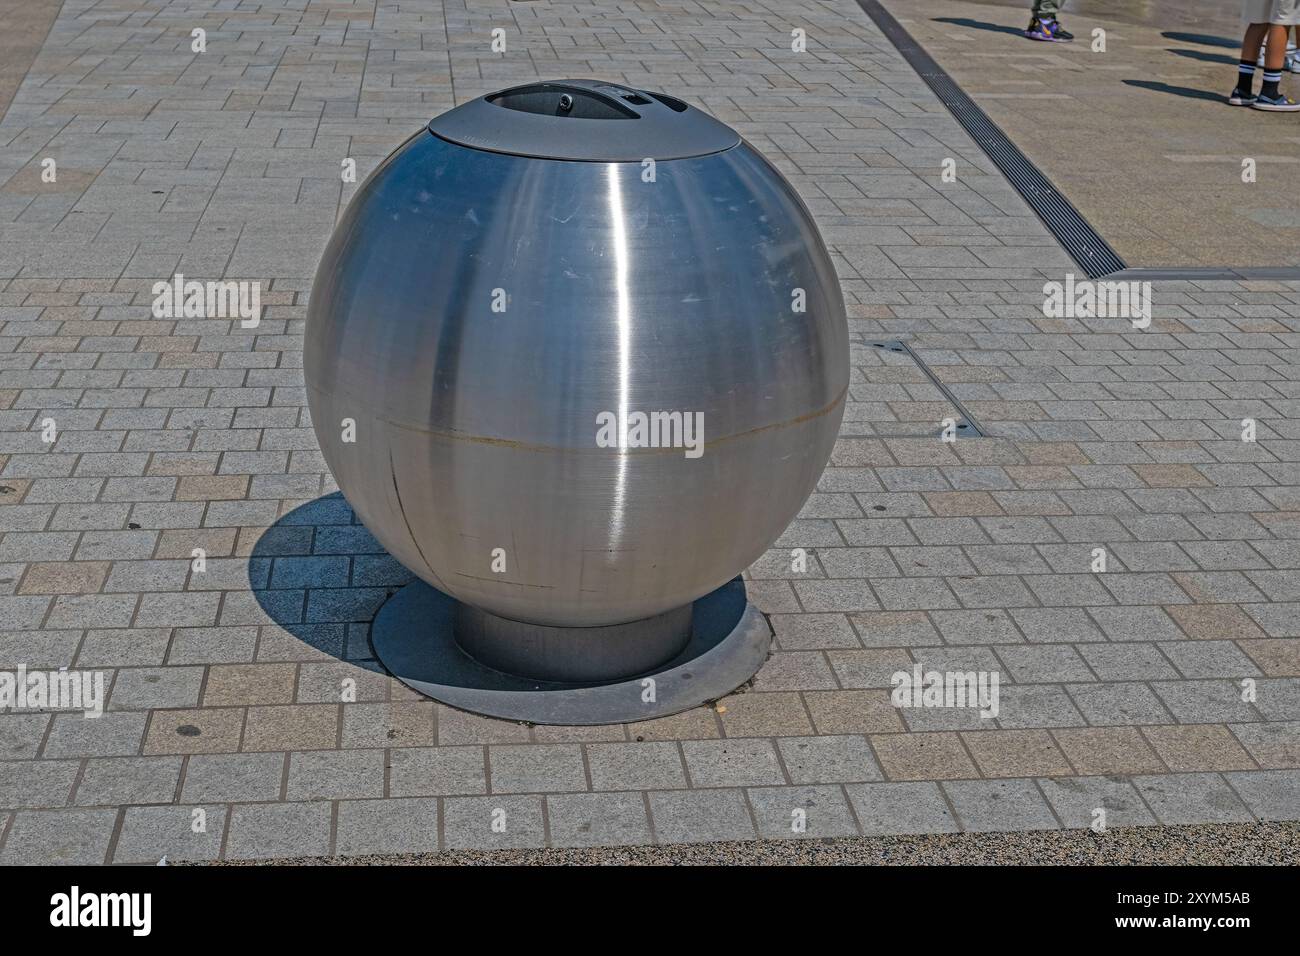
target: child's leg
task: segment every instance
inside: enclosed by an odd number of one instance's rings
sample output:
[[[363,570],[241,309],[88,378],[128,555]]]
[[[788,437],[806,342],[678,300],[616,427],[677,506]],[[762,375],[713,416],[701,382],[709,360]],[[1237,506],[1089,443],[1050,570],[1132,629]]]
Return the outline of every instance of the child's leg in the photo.
[[[1249,26],[1244,37],[1241,55],[1241,62],[1255,63],[1258,59],[1262,47],[1271,25],[1267,23],[1254,23]]]
[[[1253,92],[1254,80],[1261,49],[1269,27],[1268,23],[1256,23],[1249,25],[1244,38],[1235,86],[1228,99],[1229,105],[1240,106],[1250,106],[1257,100]]]
[[[1282,70],[1284,66],[1288,32],[1288,28],[1284,25],[1272,24],[1266,24],[1267,30],[1267,44],[1265,48],[1265,71],[1270,72],[1277,72]],[[1252,24],[1251,29],[1257,26]]]
[[[1035,18],[1042,19],[1055,19],[1059,12],[1060,4],[1059,0],[1034,0],[1032,14]]]

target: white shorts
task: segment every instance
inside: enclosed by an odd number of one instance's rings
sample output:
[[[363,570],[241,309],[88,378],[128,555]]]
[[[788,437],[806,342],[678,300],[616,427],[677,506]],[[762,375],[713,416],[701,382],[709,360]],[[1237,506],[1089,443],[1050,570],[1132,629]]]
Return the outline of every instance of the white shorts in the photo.
[[[1300,25],[1300,0],[1243,0],[1242,22],[1247,23],[1267,23],[1283,25]]]

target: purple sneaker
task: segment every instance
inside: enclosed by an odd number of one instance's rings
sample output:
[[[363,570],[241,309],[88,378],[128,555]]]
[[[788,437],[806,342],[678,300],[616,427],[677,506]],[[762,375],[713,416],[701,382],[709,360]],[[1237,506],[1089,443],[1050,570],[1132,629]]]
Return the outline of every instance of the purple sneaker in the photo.
[[[1049,18],[1040,18],[1034,17],[1029,26],[1024,32],[1025,37],[1039,41],[1048,42],[1069,42],[1074,39],[1074,35],[1063,29],[1057,20]]]

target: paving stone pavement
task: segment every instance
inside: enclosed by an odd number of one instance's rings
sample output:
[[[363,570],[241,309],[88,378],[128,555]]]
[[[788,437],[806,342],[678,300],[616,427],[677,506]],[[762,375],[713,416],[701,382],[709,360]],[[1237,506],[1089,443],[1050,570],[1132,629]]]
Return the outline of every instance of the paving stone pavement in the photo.
[[[200,860],[491,848],[1034,829],[1131,824],[1297,819],[1300,813],[1300,283],[1163,282],[1154,287],[1154,323],[1140,332],[1123,319],[1044,319],[1042,286],[1073,268],[1043,227],[851,0],[762,2],[256,2],[67,1],[0,129],[0,668],[102,670],[109,701],[104,715],[0,713],[0,863]],[[410,579],[355,521],[326,472],[306,415],[300,369],[305,300],[318,253],[354,186],[340,181],[345,157],[363,174],[432,115],[480,93],[532,78],[594,75],[680,95],[732,124],[780,166],[806,199],[834,253],[852,320],[852,396],[831,464],[806,509],[748,574],[750,594],[775,627],[775,652],[749,691],[669,719],[605,728],[527,727],[463,714],[416,697],[370,659],[366,623],[389,591]],[[153,318],[151,286],[175,274],[261,281],[264,315],[256,330],[229,319]],[[912,668],[998,673],[1002,689],[996,718],[965,708],[895,708],[890,675]],[[940,422],[957,410],[909,357],[871,344],[905,338],[991,437],[940,442]],[[44,157],[57,160],[57,181],[41,182]],[[490,52],[493,28],[505,30],[506,53]],[[191,52],[193,29],[206,29],[206,53]],[[791,51],[791,30],[806,30],[807,51]],[[1245,418],[1256,421],[1257,441],[1240,440]],[[349,677],[357,702],[339,703]]]

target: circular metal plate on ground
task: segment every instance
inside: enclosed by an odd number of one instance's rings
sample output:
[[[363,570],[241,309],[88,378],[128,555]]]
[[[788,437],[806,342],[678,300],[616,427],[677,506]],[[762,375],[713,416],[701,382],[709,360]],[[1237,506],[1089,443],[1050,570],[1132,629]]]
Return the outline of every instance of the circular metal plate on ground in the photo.
[[[674,714],[725,696],[749,680],[768,657],[772,633],[764,616],[747,601],[742,580],[737,579],[694,602],[692,637],[680,654],[657,669],[626,679],[598,684],[568,684],[525,679],[488,668],[467,655],[456,642],[453,632],[457,602],[421,581],[408,584],[383,605],[371,626],[371,641],[376,657],[391,674],[418,692],[456,708],[493,717],[539,724],[596,725],[641,721]]]

